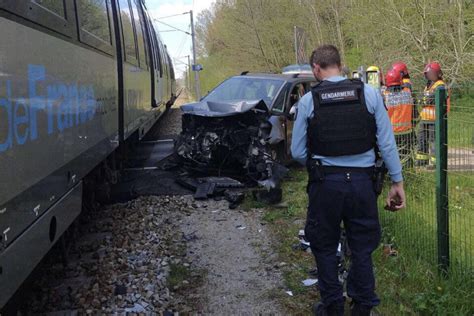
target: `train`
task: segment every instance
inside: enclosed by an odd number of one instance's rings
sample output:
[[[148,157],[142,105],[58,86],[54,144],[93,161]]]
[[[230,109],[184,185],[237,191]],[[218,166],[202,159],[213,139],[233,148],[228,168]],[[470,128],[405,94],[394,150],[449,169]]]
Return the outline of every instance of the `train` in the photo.
[[[0,308],[6,304],[37,265],[70,226],[83,208],[85,190],[96,190],[94,183],[116,181],[118,167],[114,165],[117,155],[141,139],[176,100],[176,83],[173,65],[166,47],[154,27],[144,0],[0,0],[0,161]]]

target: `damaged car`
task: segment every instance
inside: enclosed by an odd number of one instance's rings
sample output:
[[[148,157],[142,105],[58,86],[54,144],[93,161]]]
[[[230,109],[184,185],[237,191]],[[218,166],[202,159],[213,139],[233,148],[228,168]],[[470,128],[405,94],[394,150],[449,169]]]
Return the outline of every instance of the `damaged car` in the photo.
[[[278,187],[280,179],[285,175],[287,170],[283,165],[289,161],[289,150],[293,117],[291,109],[305,93],[309,91],[315,80],[312,76],[289,75],[257,74],[242,73],[241,75],[229,78],[216,87],[198,102],[182,106],[182,131],[176,142],[175,152],[186,169],[205,174],[226,175],[256,183],[269,190]]]

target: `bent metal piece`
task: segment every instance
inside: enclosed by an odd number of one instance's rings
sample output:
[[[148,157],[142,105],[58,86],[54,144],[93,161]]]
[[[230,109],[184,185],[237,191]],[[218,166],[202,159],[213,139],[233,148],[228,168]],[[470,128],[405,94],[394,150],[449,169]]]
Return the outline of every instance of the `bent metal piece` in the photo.
[[[190,171],[202,174],[211,174],[235,176],[239,179],[259,185],[267,190],[276,189],[279,185],[281,180],[286,174],[288,170],[273,159],[272,151],[269,140],[273,126],[269,121],[270,113],[264,101],[238,101],[227,103],[205,101],[182,106],[182,131],[176,142],[175,152],[184,167]],[[202,186],[201,190],[206,189]]]

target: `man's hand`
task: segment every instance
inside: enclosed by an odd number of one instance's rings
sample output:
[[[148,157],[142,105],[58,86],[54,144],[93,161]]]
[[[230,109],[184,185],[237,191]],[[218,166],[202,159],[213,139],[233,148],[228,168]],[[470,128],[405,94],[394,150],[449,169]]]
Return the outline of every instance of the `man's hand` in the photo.
[[[406,200],[405,193],[403,185],[403,182],[396,182],[398,183],[393,183],[387,197],[385,209],[393,212],[398,211],[406,207]]]

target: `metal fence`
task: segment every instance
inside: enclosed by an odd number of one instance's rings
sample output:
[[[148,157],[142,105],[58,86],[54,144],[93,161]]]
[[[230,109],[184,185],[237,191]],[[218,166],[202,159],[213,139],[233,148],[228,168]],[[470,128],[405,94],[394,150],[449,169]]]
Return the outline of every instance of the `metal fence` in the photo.
[[[383,229],[383,242],[390,244],[402,254],[423,260],[432,266],[451,273],[474,273],[474,113],[474,96],[462,89],[451,91],[438,88],[435,97],[435,121],[424,121],[416,119],[425,106],[422,94],[413,94],[413,130],[402,137],[395,135],[404,169],[405,188],[407,193],[407,209],[396,213],[380,212]],[[447,106],[447,95],[450,96],[451,108]]]

